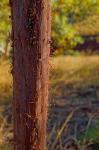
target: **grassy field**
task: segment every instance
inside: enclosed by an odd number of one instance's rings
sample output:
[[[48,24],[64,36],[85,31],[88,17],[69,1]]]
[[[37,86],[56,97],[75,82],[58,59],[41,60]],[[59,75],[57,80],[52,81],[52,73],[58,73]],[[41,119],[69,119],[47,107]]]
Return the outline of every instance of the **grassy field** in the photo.
[[[65,92],[69,90],[73,91],[72,90],[76,92],[76,91],[80,91],[87,90],[89,88],[95,88],[99,87],[99,56],[83,56],[73,57],[69,56],[67,57],[63,56],[65,57],[61,57],[53,58],[51,60],[51,74],[50,72],[51,93],[52,97],[59,96],[65,96],[67,92]],[[98,91],[97,89],[97,93],[98,95]]]
[[[74,90],[85,90],[91,87],[99,87],[99,56],[80,56],[76,57],[70,56],[65,57],[61,56],[59,57],[51,58],[50,63],[50,84],[51,90],[50,92],[52,96],[61,96],[65,95],[67,89]],[[11,65],[9,61],[4,61],[0,60],[0,104],[8,104],[12,97],[12,77],[10,73],[11,67]]]
[[[75,100],[76,99],[81,99],[83,94],[84,94],[89,90],[92,89],[92,90],[95,89],[95,93],[96,95],[95,99],[99,100],[99,56],[75,56],[77,57],[71,56],[58,56],[60,57],[55,57],[50,59],[50,82],[49,80],[50,86],[49,90],[50,94],[50,99],[56,101],[56,99],[60,99],[61,100],[63,98],[69,99],[67,98],[72,98],[72,94],[73,96],[76,94]],[[12,95],[12,77],[10,73],[11,67],[9,60],[0,60],[0,112],[2,112],[2,108],[6,108],[2,106],[4,106],[7,105],[11,103]],[[8,147],[2,146],[1,145],[0,150],[9,150]],[[82,94],[79,98],[77,93],[78,93]],[[89,100],[92,98],[89,94]],[[0,133],[1,136],[0,137],[3,135],[1,134]],[[96,132],[96,131],[97,130],[93,131]],[[96,135],[97,134],[93,135],[96,136]]]
[[[0,105],[7,104],[9,103],[12,97],[12,77],[10,73],[10,70],[11,66],[9,60],[4,60],[0,59]]]

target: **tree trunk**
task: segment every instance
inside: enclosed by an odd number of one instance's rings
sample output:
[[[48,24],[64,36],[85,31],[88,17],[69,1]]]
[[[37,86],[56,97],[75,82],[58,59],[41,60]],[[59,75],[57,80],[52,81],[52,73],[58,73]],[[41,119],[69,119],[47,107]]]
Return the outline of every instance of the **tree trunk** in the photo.
[[[50,50],[50,5],[48,1],[49,0],[12,0],[10,2],[12,14],[12,29],[13,49],[13,91],[14,99],[13,103],[14,137],[14,150],[45,150],[46,148],[46,123],[47,119],[48,97],[48,76],[49,68],[48,61]]]

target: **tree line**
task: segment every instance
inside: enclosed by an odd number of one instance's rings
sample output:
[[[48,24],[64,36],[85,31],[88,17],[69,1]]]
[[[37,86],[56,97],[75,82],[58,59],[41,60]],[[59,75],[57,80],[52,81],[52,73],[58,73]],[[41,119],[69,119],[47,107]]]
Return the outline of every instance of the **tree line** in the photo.
[[[97,43],[99,36],[99,31],[98,27],[99,23],[99,1],[97,0],[65,0],[67,1],[61,0],[53,0],[51,1],[52,7],[52,36],[51,40],[52,38],[51,44],[52,42],[52,51],[55,51],[56,54],[64,54],[68,53],[69,50],[77,49],[78,48],[77,45],[80,44],[84,43],[86,40],[86,36],[91,37],[95,37],[96,34],[98,38],[94,39],[96,43]],[[8,55],[10,50],[11,24],[10,11],[8,3],[9,3],[9,0],[1,0],[0,3],[0,46],[0,50],[3,51],[5,55]],[[89,40],[90,42],[90,37]]]

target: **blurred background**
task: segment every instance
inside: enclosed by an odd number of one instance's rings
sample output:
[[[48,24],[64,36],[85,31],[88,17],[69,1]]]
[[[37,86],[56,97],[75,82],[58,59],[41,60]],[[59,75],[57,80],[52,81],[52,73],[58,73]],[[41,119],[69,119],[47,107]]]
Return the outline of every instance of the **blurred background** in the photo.
[[[52,10],[52,25],[50,61],[50,75],[49,92],[50,90],[49,99],[48,124],[47,123],[48,137],[47,141],[48,145],[48,150],[89,150],[90,147],[93,150],[99,150],[99,109],[98,111],[99,103],[99,0],[51,0]],[[12,150],[13,137],[12,116],[12,77],[11,73],[12,63],[11,32],[11,23],[10,10],[8,0],[0,0],[0,150]]]

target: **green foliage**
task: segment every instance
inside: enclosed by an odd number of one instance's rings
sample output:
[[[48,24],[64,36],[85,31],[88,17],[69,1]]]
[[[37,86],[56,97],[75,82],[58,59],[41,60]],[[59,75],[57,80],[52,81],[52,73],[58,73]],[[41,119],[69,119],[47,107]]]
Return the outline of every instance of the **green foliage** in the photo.
[[[4,46],[5,43],[7,38],[9,35],[10,30],[11,26],[10,21],[9,15],[10,17],[10,9],[8,4],[9,2],[9,0],[0,0],[0,45],[1,47]]]
[[[88,141],[93,140],[94,142],[98,142],[99,140],[99,123],[95,123],[97,124],[93,126],[95,127],[91,127],[86,131],[79,136],[79,140],[84,141],[84,140]]]
[[[92,22],[88,21],[86,23],[86,19],[87,19],[93,15],[99,14],[99,1],[97,0],[64,0],[52,0],[52,36],[53,44],[54,48],[59,50],[61,52],[73,49],[77,44],[77,43],[81,43],[83,42],[83,38],[81,37],[81,33],[74,27],[81,22],[85,21],[85,24],[89,23],[88,24],[88,28],[91,22],[92,26],[93,26]],[[80,29],[83,26],[79,26]],[[84,29],[84,26],[83,27]]]
[[[89,34],[93,35],[94,34],[98,34],[99,18],[99,0],[52,0],[52,35],[53,47],[59,51],[59,53],[62,53],[67,54],[67,50],[71,50],[79,43],[83,43],[84,41],[83,37],[82,39],[82,34],[86,34],[85,35]],[[1,0],[0,3],[0,47],[4,48],[5,44],[6,44],[6,40],[9,35],[9,33],[11,29],[10,18],[9,19],[10,13],[10,9],[8,4],[9,2],[9,0]]]
[[[99,14],[92,14],[94,15],[90,16],[84,20],[75,24],[74,26],[75,30],[76,30],[80,33],[79,34],[87,36],[88,35],[92,36],[97,35],[99,35]]]

